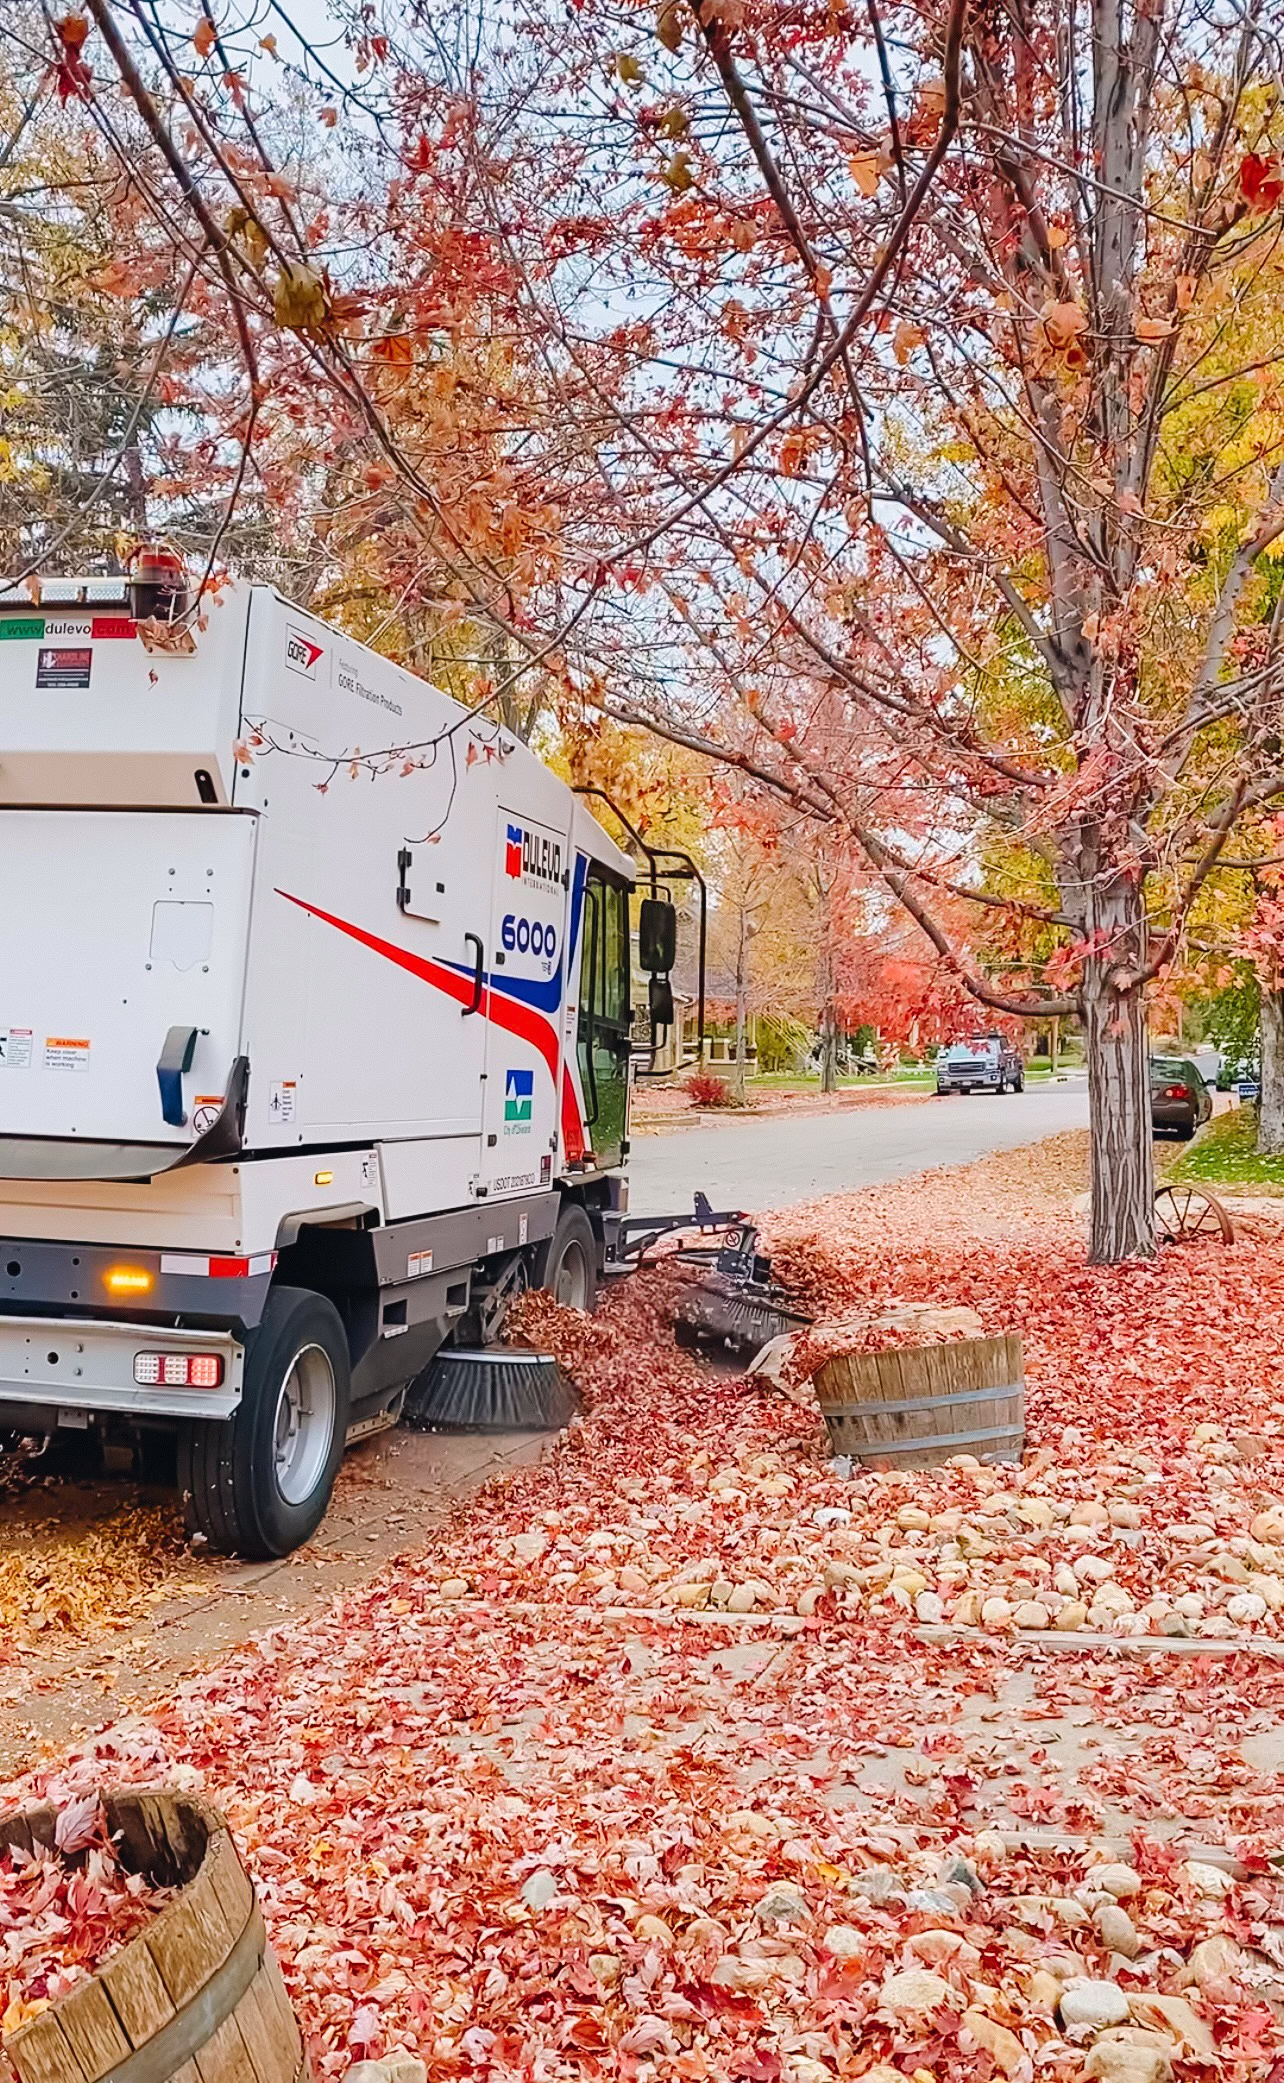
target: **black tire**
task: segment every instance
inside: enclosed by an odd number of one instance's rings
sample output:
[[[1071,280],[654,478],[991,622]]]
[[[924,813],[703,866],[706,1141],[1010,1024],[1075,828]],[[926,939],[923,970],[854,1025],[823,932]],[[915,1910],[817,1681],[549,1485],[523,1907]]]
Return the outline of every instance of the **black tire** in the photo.
[[[1013,1091],[1018,1094],[1023,1093],[1024,1089],[1024,1077],[1022,1073],[1014,1082]]]
[[[563,1305],[591,1312],[595,1307],[597,1291],[597,1241],[587,1214],[579,1205],[572,1203],[563,1207],[553,1237],[536,1252],[531,1285],[548,1290]]]
[[[189,1533],[201,1533],[213,1548],[250,1559],[274,1559],[290,1554],[314,1533],[325,1513],[344,1448],[350,1398],[350,1360],[342,1321],[332,1303],[307,1289],[275,1288],[248,1350],[241,1402],[231,1421],[193,1420],[179,1428],[178,1475]]]
[[[1005,1096],[1007,1091],[1007,1083],[1006,1078],[1000,1076],[996,1088],[996,1092],[997,1096]]]

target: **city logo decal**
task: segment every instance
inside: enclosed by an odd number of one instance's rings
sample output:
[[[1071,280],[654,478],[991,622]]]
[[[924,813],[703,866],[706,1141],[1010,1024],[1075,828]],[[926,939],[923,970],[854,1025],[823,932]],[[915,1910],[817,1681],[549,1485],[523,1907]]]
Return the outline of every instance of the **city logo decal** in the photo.
[[[504,1118],[506,1124],[516,1127],[530,1126],[532,1122],[534,1074],[532,1070],[510,1069],[506,1072],[505,1085]]]

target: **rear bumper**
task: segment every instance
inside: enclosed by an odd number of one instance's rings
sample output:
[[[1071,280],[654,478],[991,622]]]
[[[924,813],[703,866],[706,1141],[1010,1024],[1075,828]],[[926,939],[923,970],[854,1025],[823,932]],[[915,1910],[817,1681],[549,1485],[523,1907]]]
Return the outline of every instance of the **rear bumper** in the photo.
[[[188,1326],[209,1323],[216,1331],[227,1329],[243,1337],[259,1323],[271,1288],[273,1254],[239,1261],[252,1271],[223,1278],[207,1269],[234,1263],[187,1253],[21,1238],[0,1238],[0,1317],[24,1314],[137,1322],[154,1315],[158,1323],[178,1319]],[[114,1293],[108,1280],[123,1267],[139,1277],[140,1285],[128,1293]]]
[[[1181,1102],[1151,1103],[1152,1128],[1179,1128],[1193,1130],[1198,1124],[1198,1117],[1193,1105]]]
[[[229,1418],[240,1403],[245,1349],[231,1331],[162,1328],[152,1324],[107,1322],[39,1316],[0,1315],[0,1427],[6,1424],[6,1406],[15,1410],[8,1423],[22,1423],[16,1408],[48,1410],[52,1430],[60,1411],[105,1413],[126,1416]],[[141,1352],[181,1352],[196,1350],[220,1353],[224,1363],[224,1380],[216,1390],[177,1389],[137,1384],[133,1378],[134,1357]]]

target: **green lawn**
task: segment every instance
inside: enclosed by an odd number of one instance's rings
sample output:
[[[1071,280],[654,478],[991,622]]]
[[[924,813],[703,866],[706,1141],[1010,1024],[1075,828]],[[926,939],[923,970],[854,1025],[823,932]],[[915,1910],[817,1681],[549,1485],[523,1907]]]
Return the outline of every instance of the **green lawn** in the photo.
[[[1253,1107],[1237,1106],[1211,1120],[1191,1143],[1164,1170],[1164,1181],[1180,1181],[1214,1187],[1241,1188],[1284,1195],[1284,1156],[1258,1156],[1255,1147],[1258,1114]]]

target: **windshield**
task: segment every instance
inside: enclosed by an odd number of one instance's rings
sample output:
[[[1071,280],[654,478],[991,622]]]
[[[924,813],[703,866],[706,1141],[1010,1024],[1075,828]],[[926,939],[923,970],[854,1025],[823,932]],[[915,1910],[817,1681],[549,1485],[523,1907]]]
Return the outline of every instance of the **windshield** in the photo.
[[[947,1062],[968,1062],[976,1060],[993,1060],[998,1054],[998,1044],[983,1039],[952,1045],[947,1052]]]

